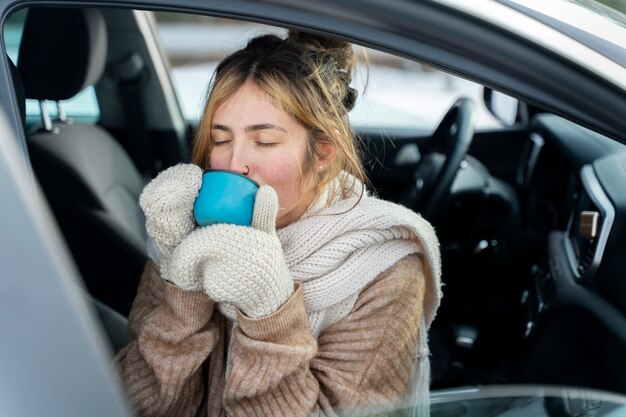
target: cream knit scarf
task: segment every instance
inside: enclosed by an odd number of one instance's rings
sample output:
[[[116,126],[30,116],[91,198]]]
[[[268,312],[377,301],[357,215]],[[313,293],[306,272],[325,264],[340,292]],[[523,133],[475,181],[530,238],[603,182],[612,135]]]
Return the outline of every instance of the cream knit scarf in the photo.
[[[313,335],[317,338],[326,329],[346,316],[354,305],[360,292],[380,274],[409,254],[422,253],[426,260],[426,288],[412,396],[412,400],[422,404],[427,404],[430,373],[427,333],[434,318],[441,299],[441,264],[438,240],[431,225],[416,213],[402,206],[378,199],[365,193],[359,201],[363,185],[355,178],[343,172],[341,179],[335,180],[309,208],[299,220],[279,230],[278,235],[282,245],[286,261],[294,280],[302,283],[305,303]],[[236,316],[233,306],[221,304],[217,307],[226,316],[235,322]]]

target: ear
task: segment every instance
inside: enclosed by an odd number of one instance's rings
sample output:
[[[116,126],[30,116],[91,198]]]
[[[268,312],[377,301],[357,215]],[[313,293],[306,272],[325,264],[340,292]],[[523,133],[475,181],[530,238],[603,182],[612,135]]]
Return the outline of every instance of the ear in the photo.
[[[337,153],[337,147],[335,143],[331,139],[320,142],[317,155],[315,157],[316,166],[327,165],[331,163],[336,159]]]

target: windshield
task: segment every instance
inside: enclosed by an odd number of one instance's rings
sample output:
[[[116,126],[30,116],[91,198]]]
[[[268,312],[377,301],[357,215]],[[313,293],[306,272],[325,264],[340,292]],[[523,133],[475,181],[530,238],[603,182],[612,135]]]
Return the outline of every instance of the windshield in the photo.
[[[557,0],[547,1],[525,0],[505,0],[504,2],[527,15],[536,19],[548,25],[620,64],[626,67],[626,2],[622,0]]]

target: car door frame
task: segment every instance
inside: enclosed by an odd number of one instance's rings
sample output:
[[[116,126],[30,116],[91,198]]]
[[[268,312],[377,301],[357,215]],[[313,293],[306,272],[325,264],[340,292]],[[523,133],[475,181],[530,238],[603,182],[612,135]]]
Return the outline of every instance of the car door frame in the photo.
[[[92,310],[80,295],[80,279],[30,166],[16,98],[12,85],[8,61],[5,57],[0,66],[0,101],[0,186],[3,195],[0,199],[0,298],[0,366],[2,370],[0,402],[4,414],[16,416],[48,415],[58,413],[68,416],[130,416],[121,388],[110,368],[111,354]],[[0,47],[1,56],[6,57],[3,41]]]

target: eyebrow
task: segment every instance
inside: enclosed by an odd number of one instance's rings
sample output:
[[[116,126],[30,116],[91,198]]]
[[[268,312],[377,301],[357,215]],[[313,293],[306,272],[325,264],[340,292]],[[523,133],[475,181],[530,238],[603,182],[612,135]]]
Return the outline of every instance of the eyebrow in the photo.
[[[245,132],[253,132],[263,130],[277,130],[286,133],[288,132],[285,129],[279,126],[273,124],[267,123],[262,124],[257,124],[248,126],[245,128]],[[232,132],[230,128],[224,125],[217,124],[213,124],[212,129],[215,130],[219,130],[228,132]]]

